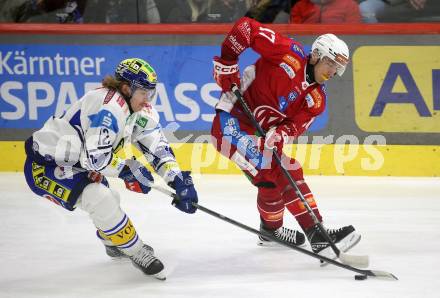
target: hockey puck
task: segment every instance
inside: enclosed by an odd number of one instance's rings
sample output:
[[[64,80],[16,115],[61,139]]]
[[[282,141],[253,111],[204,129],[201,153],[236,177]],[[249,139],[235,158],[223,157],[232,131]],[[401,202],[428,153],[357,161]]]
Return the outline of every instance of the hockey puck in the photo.
[[[365,280],[367,277],[367,275],[356,275],[354,276],[355,280]]]

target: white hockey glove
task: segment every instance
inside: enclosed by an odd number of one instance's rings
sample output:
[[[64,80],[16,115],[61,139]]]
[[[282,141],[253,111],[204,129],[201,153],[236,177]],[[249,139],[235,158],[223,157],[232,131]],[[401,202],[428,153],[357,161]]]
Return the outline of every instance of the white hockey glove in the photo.
[[[234,105],[237,100],[237,98],[233,92],[229,91],[229,92],[222,93],[218,103],[216,104],[215,109],[218,110],[224,111],[230,113]]]

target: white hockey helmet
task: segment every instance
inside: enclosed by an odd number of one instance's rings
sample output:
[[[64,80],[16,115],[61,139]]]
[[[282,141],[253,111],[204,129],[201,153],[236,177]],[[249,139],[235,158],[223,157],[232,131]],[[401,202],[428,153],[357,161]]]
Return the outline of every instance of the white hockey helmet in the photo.
[[[343,74],[349,61],[349,50],[347,44],[342,40],[333,34],[325,34],[320,36],[316,39],[312,45],[312,53],[316,49],[318,54],[320,58],[327,57],[334,61],[338,64],[337,73],[340,77]]]

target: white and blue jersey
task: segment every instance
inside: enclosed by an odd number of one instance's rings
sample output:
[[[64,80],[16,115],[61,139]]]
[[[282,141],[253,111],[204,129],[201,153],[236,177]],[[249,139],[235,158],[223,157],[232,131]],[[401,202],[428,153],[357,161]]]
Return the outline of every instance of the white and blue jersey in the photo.
[[[41,129],[33,134],[34,150],[47,159],[52,160],[58,165],[76,165],[89,171],[96,171],[108,176],[117,177],[125,162],[117,157],[114,153],[125,144],[132,143],[142,152],[157,172],[169,182],[174,177],[168,177],[162,166],[166,163],[176,164],[175,158],[163,133],[159,121],[159,115],[153,106],[148,105],[142,110],[131,115],[128,105],[120,93],[105,88],[101,88],[86,93],[80,100],[75,103],[59,118],[53,117],[48,120]],[[167,165],[172,170],[174,166]]]
[[[141,111],[131,114],[127,103],[119,92],[105,88],[99,88],[85,94],[80,100],[76,102],[60,117],[53,117],[47,120],[41,129],[33,133],[32,137],[26,143],[26,151],[28,158],[25,168],[25,174],[29,184],[34,191],[40,195],[46,193],[51,196],[55,195],[55,200],[59,199],[53,191],[47,191],[53,188],[53,184],[58,184],[66,189],[65,194],[73,189],[75,182],[63,183],[61,175],[52,175],[62,169],[69,168],[78,169],[85,174],[89,172],[99,172],[105,176],[118,177],[126,161],[116,155],[117,151],[123,148],[127,144],[132,144],[141,151],[144,156],[158,174],[168,183],[174,180],[175,176],[181,172],[173,153],[159,123],[159,115],[153,106],[147,104]],[[76,198],[62,198],[71,208]],[[83,179],[84,175],[74,171],[76,177]],[[52,185],[46,187],[41,184],[43,180]],[[38,167],[43,165],[43,169]]]

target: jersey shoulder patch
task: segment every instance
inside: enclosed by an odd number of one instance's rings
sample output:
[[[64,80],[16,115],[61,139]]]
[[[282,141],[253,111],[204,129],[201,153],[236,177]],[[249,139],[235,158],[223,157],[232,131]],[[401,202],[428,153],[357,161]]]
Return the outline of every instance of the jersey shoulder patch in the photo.
[[[296,73],[295,71],[291,66],[284,62],[281,62],[279,65],[286,73],[289,78],[289,79],[293,79],[295,77]]]
[[[123,97],[118,91],[104,88],[103,89],[105,92],[103,103],[104,107],[106,105],[111,106],[117,109],[122,109],[124,113],[126,113],[130,110],[127,103]]]
[[[305,99],[307,103],[308,108],[312,111],[318,114],[320,114],[325,108],[327,95],[326,94],[325,85],[318,85],[318,86],[312,89],[306,94]]]
[[[289,38],[290,45],[288,49],[284,53],[281,58],[282,62],[278,65],[286,72],[290,79],[293,79],[298,72],[302,72],[304,67],[306,63],[305,55],[301,45],[293,40]]]
[[[115,94],[116,92],[116,90],[108,90],[108,91],[105,96],[104,99],[103,104],[108,104]]]
[[[289,54],[285,54],[282,59],[284,63],[290,66],[296,72],[300,70],[302,66],[302,63],[299,58],[294,55]]]
[[[135,125],[142,130],[150,130],[154,129],[158,127],[160,118],[158,113],[156,109],[151,105],[147,104],[142,110],[137,112],[136,120]]]
[[[291,45],[290,50],[294,53],[299,57],[302,59],[305,59],[306,57],[303,46],[299,43],[294,40],[292,40],[292,44]]]

